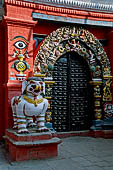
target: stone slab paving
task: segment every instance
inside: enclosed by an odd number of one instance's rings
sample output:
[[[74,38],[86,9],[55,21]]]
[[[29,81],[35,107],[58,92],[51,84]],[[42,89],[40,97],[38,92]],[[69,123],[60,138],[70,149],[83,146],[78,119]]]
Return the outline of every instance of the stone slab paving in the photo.
[[[4,149],[4,145],[2,143],[0,146],[0,170],[113,170],[113,139],[94,138],[88,137],[67,137],[69,138],[62,139],[62,143],[58,146],[59,152],[58,157],[46,159],[44,160],[35,160],[20,162],[14,162],[5,155],[7,155]]]

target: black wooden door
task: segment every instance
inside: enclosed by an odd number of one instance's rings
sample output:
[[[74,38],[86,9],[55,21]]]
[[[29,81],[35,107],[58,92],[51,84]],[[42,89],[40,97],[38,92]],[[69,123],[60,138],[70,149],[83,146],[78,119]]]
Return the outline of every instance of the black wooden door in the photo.
[[[53,78],[55,82],[55,83],[52,90],[52,101],[51,105],[52,111],[52,116],[53,128],[57,131],[73,131],[84,130],[88,129],[91,125],[92,114],[93,108],[92,109],[93,102],[93,98],[92,94],[93,94],[89,85],[90,77],[90,73],[89,68],[85,60],[80,56],[76,53],[71,52],[61,57],[57,60],[53,73]]]

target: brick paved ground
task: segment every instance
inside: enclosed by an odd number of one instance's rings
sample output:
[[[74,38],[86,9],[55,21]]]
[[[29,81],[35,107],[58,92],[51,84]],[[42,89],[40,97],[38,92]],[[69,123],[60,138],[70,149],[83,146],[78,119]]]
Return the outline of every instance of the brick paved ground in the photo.
[[[6,159],[6,154],[4,157],[4,144],[0,145],[0,170],[113,170],[113,139],[94,138],[88,137],[72,137],[68,138],[62,139],[62,144],[59,145],[59,153],[58,157],[44,160],[36,160],[20,162],[13,162],[9,160],[11,159]]]

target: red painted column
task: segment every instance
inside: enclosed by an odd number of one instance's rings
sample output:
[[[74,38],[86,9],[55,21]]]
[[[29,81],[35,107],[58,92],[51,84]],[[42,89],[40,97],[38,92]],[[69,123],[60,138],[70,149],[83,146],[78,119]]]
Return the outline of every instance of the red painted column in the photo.
[[[19,73],[13,66],[15,62],[15,61],[19,60],[17,56],[18,56],[18,53],[15,57],[11,57],[14,55],[15,51],[15,45],[19,40],[19,38],[22,38],[22,42],[26,42],[27,46],[26,51],[29,56],[29,58],[28,59],[25,55],[24,61],[29,65],[29,68],[26,69],[24,73],[26,76],[26,78],[32,74],[33,68],[33,28],[37,22],[32,20],[32,9],[26,8],[22,8],[22,6],[19,12],[19,7],[15,6],[12,7],[8,5],[6,6],[7,12],[5,17],[4,15],[3,23],[4,21],[5,35],[5,81],[4,85],[5,103],[5,107],[4,109],[6,110],[5,115],[5,129],[9,127],[12,127],[13,123],[12,113],[11,108],[11,99],[13,96],[17,96],[21,94],[21,87],[22,81],[19,81],[17,78],[17,74],[19,74]],[[10,10],[14,9],[13,10],[13,11]],[[18,14],[22,13],[21,14],[21,15]],[[27,13],[28,15],[25,14]]]
[[[3,89],[5,82],[5,75],[4,77],[5,73],[5,68],[4,70],[5,66],[5,59],[4,61],[5,57],[4,58],[5,51],[5,47],[4,43],[5,45],[4,35],[4,31],[2,23],[2,22],[1,20],[0,27],[0,139],[1,141],[3,134],[4,136],[5,122],[5,112],[4,107],[5,109],[4,105],[5,101],[4,91],[4,87]]]

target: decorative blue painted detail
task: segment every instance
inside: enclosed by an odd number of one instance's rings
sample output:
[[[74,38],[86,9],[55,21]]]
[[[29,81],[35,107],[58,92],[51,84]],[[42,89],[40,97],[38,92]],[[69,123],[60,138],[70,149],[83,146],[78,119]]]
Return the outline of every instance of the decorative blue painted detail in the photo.
[[[86,19],[80,19],[68,17],[56,16],[51,15],[47,15],[39,13],[33,13],[32,16],[34,19],[41,19],[55,21],[63,22],[74,23],[82,24],[91,25],[102,26],[109,27],[113,27],[113,22],[103,21],[98,21]]]
[[[4,10],[3,5],[4,1],[2,0],[0,0],[0,20],[2,20],[2,16],[4,15]]]
[[[11,77],[8,79],[12,80],[16,80],[16,77]]]
[[[3,5],[4,4],[4,0],[0,0],[0,5]]]
[[[41,41],[42,43],[42,40],[47,36],[45,35],[35,35],[34,33],[33,40],[35,40],[35,51],[40,43]]]

